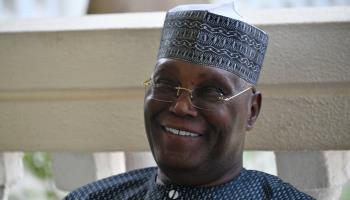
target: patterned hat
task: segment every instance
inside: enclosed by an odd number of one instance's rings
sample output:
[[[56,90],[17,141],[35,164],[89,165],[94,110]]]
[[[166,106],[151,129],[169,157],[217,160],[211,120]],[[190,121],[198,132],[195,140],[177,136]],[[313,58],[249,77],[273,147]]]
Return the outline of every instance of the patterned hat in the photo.
[[[198,4],[196,5],[178,6],[168,11],[165,20],[158,55],[158,59],[163,58],[171,58],[184,60],[191,63],[196,64],[219,68],[231,72],[250,83],[256,85],[262,65],[268,42],[268,37],[266,33],[258,28],[247,23],[238,15],[234,8],[233,4],[225,4],[220,6],[211,4]]]

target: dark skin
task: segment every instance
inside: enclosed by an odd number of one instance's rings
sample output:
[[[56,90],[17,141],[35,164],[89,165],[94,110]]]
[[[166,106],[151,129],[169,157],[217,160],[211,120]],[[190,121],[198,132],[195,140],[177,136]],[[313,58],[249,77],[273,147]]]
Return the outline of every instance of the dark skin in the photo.
[[[252,128],[259,114],[261,103],[261,93],[255,91],[255,87],[243,93],[232,100],[221,104],[214,110],[203,110],[196,108],[191,104],[191,100],[187,92],[182,92],[176,101],[171,103],[156,101],[150,98],[150,93],[146,92],[144,111],[145,123],[147,135],[151,148],[154,157],[159,169],[157,176],[157,182],[161,184],[171,183],[183,185],[200,186],[213,186],[222,184],[231,180],[239,174],[242,168],[242,156],[244,147],[245,133]],[[233,74],[224,70],[212,67],[207,67],[189,63],[184,61],[172,59],[160,59],[156,66],[153,77],[154,81],[161,80],[169,80],[183,87],[191,89],[195,87],[209,87],[218,88],[225,96],[229,96],[245,89],[248,87],[247,83]],[[191,132],[200,135],[197,137],[189,137],[171,134],[167,128]]]

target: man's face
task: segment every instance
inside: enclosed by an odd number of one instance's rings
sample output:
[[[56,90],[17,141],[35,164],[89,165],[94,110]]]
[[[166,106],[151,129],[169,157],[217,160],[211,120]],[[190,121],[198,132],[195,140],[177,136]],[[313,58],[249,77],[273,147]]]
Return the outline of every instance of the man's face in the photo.
[[[182,172],[205,177],[206,175],[210,179],[217,177],[234,167],[241,167],[242,163],[242,154],[247,123],[249,117],[252,92],[248,91],[228,102],[221,103],[213,110],[202,110],[192,106],[190,97],[188,92],[182,90],[179,97],[173,102],[162,102],[152,99],[150,91],[147,91],[145,97],[144,113],[147,136],[155,159],[161,171],[171,177],[171,172]],[[152,78],[154,82],[165,81],[172,84],[186,88],[191,89],[199,87],[206,87],[218,90],[228,97],[244,89],[240,84],[240,79],[231,73],[217,68],[201,66],[178,60],[170,59],[161,59],[157,64]],[[183,133],[192,133],[192,136],[188,135],[173,134],[179,130]]]

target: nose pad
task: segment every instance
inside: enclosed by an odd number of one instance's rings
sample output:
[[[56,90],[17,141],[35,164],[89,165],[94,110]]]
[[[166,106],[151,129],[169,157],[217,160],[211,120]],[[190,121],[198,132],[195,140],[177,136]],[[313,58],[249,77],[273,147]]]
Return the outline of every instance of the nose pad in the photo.
[[[197,116],[197,111],[195,107],[193,106],[192,101],[192,90],[185,88],[180,87],[176,87],[177,91],[177,98],[172,105],[169,110],[175,114],[181,116],[189,115],[193,116]],[[184,90],[187,92],[180,92],[180,90]],[[184,93],[188,93],[188,97],[186,94]]]
[[[187,88],[184,88],[179,86],[174,88],[177,90],[177,97],[179,97],[181,95],[180,90],[184,90],[188,92],[191,100],[192,98],[192,90]]]

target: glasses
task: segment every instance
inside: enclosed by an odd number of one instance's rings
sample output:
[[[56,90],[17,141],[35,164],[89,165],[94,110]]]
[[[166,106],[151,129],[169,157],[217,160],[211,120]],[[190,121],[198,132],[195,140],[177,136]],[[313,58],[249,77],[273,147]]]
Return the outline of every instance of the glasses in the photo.
[[[150,78],[143,83],[146,90],[149,90],[149,94],[152,99],[157,101],[164,102],[175,102],[180,95],[181,95],[181,91],[185,91],[189,93],[189,98],[190,96],[192,106],[199,109],[206,110],[214,110],[218,108],[218,106],[233,99],[238,96],[251,89],[250,87],[231,96],[225,97],[223,93],[218,89],[214,87],[205,87],[190,89],[178,86],[174,86],[174,85],[170,83],[165,81],[161,81],[156,83]]]

